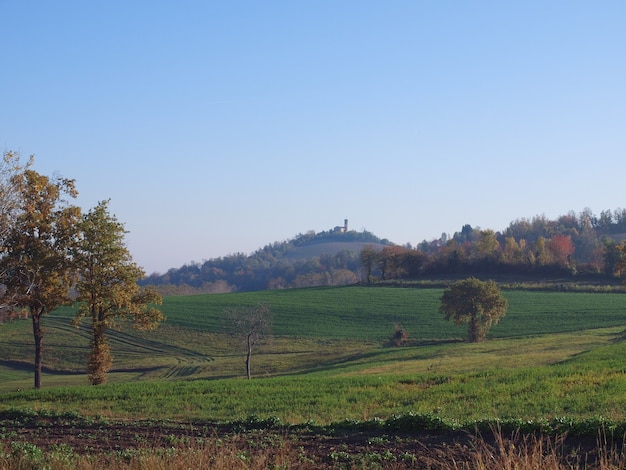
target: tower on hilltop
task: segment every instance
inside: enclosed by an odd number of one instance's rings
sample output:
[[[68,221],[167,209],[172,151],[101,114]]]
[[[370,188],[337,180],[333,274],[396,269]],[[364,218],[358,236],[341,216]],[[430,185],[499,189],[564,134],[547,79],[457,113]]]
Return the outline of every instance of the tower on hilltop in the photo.
[[[334,227],[333,231],[335,232],[346,233],[348,230],[348,219],[344,219],[344,226],[338,226]]]

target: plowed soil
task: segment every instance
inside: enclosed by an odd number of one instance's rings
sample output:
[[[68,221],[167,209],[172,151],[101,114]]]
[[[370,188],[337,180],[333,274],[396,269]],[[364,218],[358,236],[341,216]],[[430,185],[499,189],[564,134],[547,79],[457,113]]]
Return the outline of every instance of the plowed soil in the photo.
[[[220,445],[234,446],[251,455],[255,452],[289,452],[297,455],[290,468],[368,468],[375,463],[375,468],[471,468],[468,463],[480,451],[497,454],[510,451],[521,444],[535,442],[529,438],[518,436],[502,447],[502,442],[493,436],[478,436],[463,432],[455,433],[434,433],[424,432],[391,435],[378,431],[371,432],[343,431],[322,432],[304,427],[279,427],[255,429],[246,429],[238,426],[200,423],[177,423],[148,421],[76,423],[71,421],[37,419],[34,423],[20,424],[10,421],[0,421],[1,440],[6,450],[14,441],[33,444],[46,451],[62,445],[71,447],[75,453],[109,455],[130,449],[152,449],[199,445],[219,439]],[[558,454],[565,468],[578,468],[576,462],[592,463],[597,460],[596,439],[577,439],[544,446],[541,451]]]

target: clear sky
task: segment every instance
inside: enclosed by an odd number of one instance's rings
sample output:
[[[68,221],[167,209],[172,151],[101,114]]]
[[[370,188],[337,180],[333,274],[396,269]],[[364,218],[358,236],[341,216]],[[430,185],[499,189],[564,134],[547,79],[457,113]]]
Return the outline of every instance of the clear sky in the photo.
[[[249,253],[273,241],[284,241],[309,230],[326,231],[348,219],[351,229],[368,231],[399,244],[416,243],[459,231],[464,224],[503,231],[514,219],[544,215],[549,218],[590,208],[594,213],[626,206],[626,4],[623,0],[425,1],[312,0],[294,1],[63,1],[0,0],[2,35],[0,43],[0,148],[35,156],[35,170],[75,179],[80,193],[77,203],[87,210],[104,198],[129,231],[127,242],[135,260],[149,273],[238,252]]]

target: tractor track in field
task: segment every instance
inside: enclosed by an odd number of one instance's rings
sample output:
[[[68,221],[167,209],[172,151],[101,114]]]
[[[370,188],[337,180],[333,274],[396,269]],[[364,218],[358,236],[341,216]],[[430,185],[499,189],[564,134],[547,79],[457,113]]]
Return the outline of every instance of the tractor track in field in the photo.
[[[214,361],[213,357],[202,354],[190,349],[144,338],[139,338],[132,334],[117,330],[109,330],[107,334],[111,347],[115,349],[117,356],[128,354],[147,355],[153,358],[167,358],[175,361],[175,365],[157,365],[150,367],[115,368],[110,372],[144,372],[162,370],[161,377],[167,379],[189,376],[202,371],[206,366]],[[89,330],[85,328],[78,328],[70,324],[64,319],[48,318],[45,328],[78,335],[88,342],[91,338]],[[84,349],[87,347],[78,345],[74,346],[63,345],[64,348]],[[46,372],[52,373],[61,372],[46,368]]]

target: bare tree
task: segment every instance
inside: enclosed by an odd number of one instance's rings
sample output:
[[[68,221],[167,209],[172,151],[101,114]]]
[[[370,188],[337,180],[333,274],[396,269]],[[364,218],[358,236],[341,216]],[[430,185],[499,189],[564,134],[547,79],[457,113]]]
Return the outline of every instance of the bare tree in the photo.
[[[227,309],[225,313],[236,334],[245,338],[246,344],[246,370],[247,378],[251,379],[251,361],[252,351],[254,347],[265,333],[269,332],[271,318],[271,314],[269,306],[263,303],[249,306],[239,306]]]

